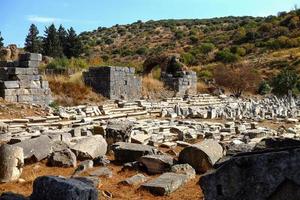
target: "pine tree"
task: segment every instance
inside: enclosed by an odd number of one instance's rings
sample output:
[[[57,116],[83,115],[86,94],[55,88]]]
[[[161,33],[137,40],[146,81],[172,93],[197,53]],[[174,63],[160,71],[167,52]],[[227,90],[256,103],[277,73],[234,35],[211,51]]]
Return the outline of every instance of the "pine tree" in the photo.
[[[61,24],[58,30],[58,35],[61,47],[62,47],[63,51],[64,55],[65,54],[66,48],[66,42],[68,33],[62,25]]]
[[[1,49],[4,45],[3,40],[4,40],[1,34],[1,31],[0,33],[0,47]]]
[[[63,55],[62,47],[60,43],[58,34],[54,24],[53,24],[48,27],[46,27],[45,34],[43,40],[43,53],[48,56],[55,57],[62,57]]]
[[[74,29],[71,27],[68,31],[67,39],[66,40],[66,44],[65,55],[69,58],[74,57],[78,57],[83,51],[83,46],[80,39],[77,35]]]
[[[25,50],[32,53],[41,53],[42,51],[42,42],[41,37],[38,36],[39,32],[37,28],[34,24],[31,24],[30,29],[29,27],[29,32],[25,40]]]

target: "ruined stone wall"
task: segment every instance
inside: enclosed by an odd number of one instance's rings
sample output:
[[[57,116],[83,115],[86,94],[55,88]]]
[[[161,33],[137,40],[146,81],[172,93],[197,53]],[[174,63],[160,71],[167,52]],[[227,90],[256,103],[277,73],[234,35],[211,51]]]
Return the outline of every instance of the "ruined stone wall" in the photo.
[[[50,92],[48,81],[44,80],[40,74],[38,69],[39,63],[42,59],[42,54],[25,53],[20,55],[20,59],[16,61],[0,61],[0,96],[7,101],[14,102],[24,103],[28,103],[42,105],[48,105],[51,101],[51,90]]]
[[[178,72],[175,76],[171,74],[162,73],[162,80],[166,86],[173,90],[177,92],[177,96],[182,96],[186,94],[196,94],[197,92],[197,77],[196,72],[190,71],[181,71],[183,72]]]
[[[91,67],[86,73],[85,71],[83,75],[85,83],[93,88],[97,92],[110,99],[136,99],[140,98],[141,94],[141,82],[140,78],[136,77],[134,68],[122,67],[104,66],[106,67]]]

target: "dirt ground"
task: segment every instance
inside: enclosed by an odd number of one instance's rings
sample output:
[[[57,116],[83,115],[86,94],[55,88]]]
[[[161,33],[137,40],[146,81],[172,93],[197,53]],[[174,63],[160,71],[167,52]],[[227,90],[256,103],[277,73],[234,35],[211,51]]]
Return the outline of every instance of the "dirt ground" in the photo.
[[[108,199],[108,197],[105,197],[102,192],[106,191],[112,194],[113,198],[111,199],[122,200],[141,200],[139,199],[148,200],[156,199],[159,200],[176,200],[180,199],[185,200],[199,200],[203,199],[203,196],[200,187],[198,183],[200,176],[197,174],[196,178],[190,181],[169,196],[160,197],[158,196],[154,196],[147,191],[139,189],[139,186],[126,186],[117,184],[121,181],[138,173],[139,172],[133,171],[121,171],[122,167],[113,164],[109,164],[108,168],[112,170],[113,174],[112,178],[100,178],[99,191],[99,199]],[[0,184],[0,193],[9,191],[27,196],[31,194],[33,181],[39,176],[48,175],[64,176],[66,177],[71,176],[74,170],[73,168],[64,168],[50,167],[46,166],[45,161],[40,163],[28,165],[26,165],[20,178],[26,181],[22,183],[16,182]],[[144,174],[152,179],[159,175],[151,176]]]
[[[26,104],[15,103],[11,103],[4,101],[1,97],[0,99],[0,119],[16,119],[28,117],[37,116],[46,116],[48,112],[39,106],[35,106]]]

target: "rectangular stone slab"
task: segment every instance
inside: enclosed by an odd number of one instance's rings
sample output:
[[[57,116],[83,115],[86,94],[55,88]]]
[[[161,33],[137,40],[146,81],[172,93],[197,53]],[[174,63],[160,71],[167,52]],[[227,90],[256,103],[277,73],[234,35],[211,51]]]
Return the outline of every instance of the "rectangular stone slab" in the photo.
[[[188,179],[187,175],[172,173],[165,173],[160,176],[159,177],[148,182],[143,184],[142,185],[141,187],[151,192],[152,194],[157,195],[163,196],[164,195],[168,195],[176,190],[188,181]]]

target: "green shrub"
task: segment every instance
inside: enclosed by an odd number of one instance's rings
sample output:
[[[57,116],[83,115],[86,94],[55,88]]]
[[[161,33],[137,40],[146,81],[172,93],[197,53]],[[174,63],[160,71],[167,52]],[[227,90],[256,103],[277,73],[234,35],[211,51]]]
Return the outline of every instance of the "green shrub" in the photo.
[[[218,61],[220,61],[224,63],[231,63],[235,62],[240,58],[235,54],[231,53],[228,49],[227,49],[217,52],[215,59]]]
[[[262,81],[259,86],[258,91],[259,94],[261,95],[265,95],[270,93],[272,89],[268,82],[266,81]]]
[[[142,47],[138,49],[137,48],[136,53],[139,55],[146,55],[148,52],[149,51],[148,48],[144,47]]]
[[[300,78],[296,71],[287,69],[284,69],[274,78],[272,82],[273,92],[274,93],[278,95],[288,95],[289,93],[296,94],[299,92],[299,87],[298,89],[300,79],[298,78]]]
[[[199,42],[199,38],[195,35],[191,35],[190,38],[189,38],[192,44],[197,44]]]
[[[196,59],[193,54],[189,53],[185,53],[180,57],[182,57],[184,64],[185,64],[189,66],[195,65],[197,63]]]
[[[206,54],[206,55],[212,51],[213,51],[214,47],[215,48],[214,44],[210,43],[205,43],[201,45],[200,48],[201,53]]]

